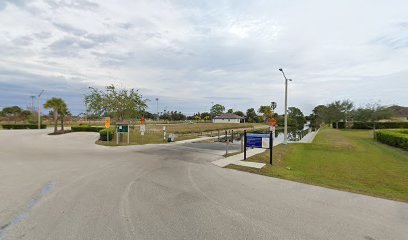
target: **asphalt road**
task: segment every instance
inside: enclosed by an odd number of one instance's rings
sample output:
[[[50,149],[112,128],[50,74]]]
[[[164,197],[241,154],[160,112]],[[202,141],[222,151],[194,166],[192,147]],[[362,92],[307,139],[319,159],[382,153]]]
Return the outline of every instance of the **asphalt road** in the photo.
[[[93,144],[98,135],[91,133],[74,133],[58,136],[47,136],[44,130],[20,130],[16,131],[0,131],[0,240],[13,239],[194,239],[352,239],[372,240],[408,238],[408,204],[328,189],[216,167],[209,162],[220,158],[224,151],[219,146],[206,148],[204,144],[185,144],[120,147],[104,147]]]

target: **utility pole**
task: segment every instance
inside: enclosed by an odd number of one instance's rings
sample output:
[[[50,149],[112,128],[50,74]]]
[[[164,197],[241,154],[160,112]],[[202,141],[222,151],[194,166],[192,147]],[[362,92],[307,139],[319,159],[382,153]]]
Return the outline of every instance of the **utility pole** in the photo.
[[[30,96],[31,98],[31,111],[33,114],[35,110],[34,105],[34,100],[35,96]]]
[[[281,71],[285,79],[285,108],[284,125],[284,144],[287,144],[287,125],[288,121],[287,98],[287,93],[288,81],[292,81],[292,79],[287,79],[284,72],[282,68],[280,68],[279,71]]]
[[[211,115],[211,122],[213,122],[213,114],[212,109],[214,105],[214,103],[212,100],[211,105],[210,113]]]
[[[38,129],[41,129],[41,109],[40,105],[41,103],[40,98],[42,94],[44,91],[43,89],[38,96]]]
[[[156,100],[157,104],[157,121],[159,121],[159,115],[158,104],[159,98],[154,99]]]

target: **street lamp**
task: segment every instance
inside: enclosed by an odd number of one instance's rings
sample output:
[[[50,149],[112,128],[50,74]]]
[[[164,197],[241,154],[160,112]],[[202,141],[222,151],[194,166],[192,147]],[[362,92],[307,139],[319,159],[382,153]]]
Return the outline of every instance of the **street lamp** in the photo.
[[[285,79],[285,108],[284,125],[284,144],[287,144],[287,125],[288,121],[287,104],[287,91],[288,81],[292,81],[292,79],[287,79],[284,72],[282,68],[280,68],[279,71],[281,71]]]
[[[213,116],[214,118],[213,114],[212,110],[213,110],[214,103],[212,100],[211,105],[210,113],[211,117],[211,121],[213,122]]]
[[[159,119],[159,115],[158,104],[159,98],[154,99],[156,100],[157,104],[157,122]]]
[[[38,129],[41,129],[41,113],[40,102],[40,98],[42,94],[44,91],[43,89],[38,96]]]

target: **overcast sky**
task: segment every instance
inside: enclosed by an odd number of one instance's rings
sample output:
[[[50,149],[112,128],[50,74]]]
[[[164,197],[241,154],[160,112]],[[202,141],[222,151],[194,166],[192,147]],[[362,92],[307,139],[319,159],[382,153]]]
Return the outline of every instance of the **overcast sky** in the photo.
[[[72,112],[76,114],[84,111],[83,98],[89,86],[101,87],[114,83],[117,87],[138,88],[145,98],[153,100],[149,103],[151,112],[156,112],[155,98],[159,97],[159,110],[179,110],[187,114],[208,111],[212,102],[222,104],[229,108],[243,111],[251,107],[257,108],[275,100],[278,104],[278,112],[282,112],[284,103],[284,80],[277,68],[284,68],[288,78],[294,79],[289,86],[289,105],[300,107],[307,115],[315,105],[328,103],[338,99],[350,99],[358,105],[378,101],[385,105],[395,104],[408,106],[408,1],[376,0],[361,1],[357,0],[318,1],[312,0],[253,1],[241,0],[177,0],[171,1],[137,0],[0,0],[0,108],[11,105],[30,106],[32,96],[45,89],[44,98],[61,97],[66,100]]]

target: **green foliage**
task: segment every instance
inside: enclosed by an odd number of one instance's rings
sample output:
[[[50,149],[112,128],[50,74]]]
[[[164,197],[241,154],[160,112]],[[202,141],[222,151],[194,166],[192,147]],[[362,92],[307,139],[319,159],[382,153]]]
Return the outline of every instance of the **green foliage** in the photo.
[[[180,112],[176,111],[167,111],[160,115],[160,119],[172,121],[176,121],[185,120],[186,118],[186,116]],[[144,114],[145,118],[150,118],[145,115]]]
[[[79,126],[72,126],[71,129],[73,132],[98,132],[104,129],[104,127],[98,127],[86,125],[81,125]]]
[[[263,114],[262,116],[264,121],[265,121],[272,118],[273,116],[272,111],[273,113],[272,107],[270,106],[264,105],[266,106],[260,106],[260,109],[259,107],[258,112]]]
[[[333,128],[342,129],[344,129],[346,125],[345,122],[333,122],[332,125]]]
[[[94,114],[98,116],[111,116],[117,120],[122,121],[126,119],[136,118],[140,118],[145,111],[147,107],[146,101],[138,91],[134,89],[126,90],[128,89],[116,89],[114,85],[110,85],[105,88],[106,91],[101,91],[97,89],[90,87],[91,93],[85,96],[85,103],[87,107],[87,112]]]
[[[392,110],[384,106],[380,106],[379,104],[375,103],[373,104],[369,104],[364,108],[359,108],[353,111],[353,119],[357,121],[367,122],[368,121],[376,121],[384,119],[388,119],[392,117],[393,113]]]
[[[247,121],[247,122],[252,123],[256,123],[261,122],[261,121],[260,117],[256,114],[256,112],[254,108],[249,108],[251,109],[248,109],[246,113]]]
[[[16,122],[23,111],[20,107],[16,106],[11,106],[13,107],[6,107],[2,109],[2,114],[10,119],[14,120]]]
[[[114,137],[115,131],[115,129],[111,128],[105,129],[107,128],[103,129],[99,131],[100,137],[99,141],[100,140],[103,141],[107,141],[108,137],[109,134],[109,139],[111,142]]]
[[[408,130],[399,131],[393,130],[380,130],[375,132],[375,139],[380,142],[393,146],[408,150]]]
[[[38,125],[36,124],[2,124],[3,129],[38,129]],[[44,129],[48,126],[44,124],[42,124],[40,125],[41,129]]]
[[[273,112],[276,108],[277,106],[277,103],[275,102],[271,102],[271,107]]]
[[[244,117],[244,113],[241,111],[235,111],[234,114],[239,116]]]
[[[354,129],[385,129],[404,128],[408,128],[408,122],[360,122],[354,121],[352,127]]]
[[[44,104],[44,108],[48,109],[52,109],[54,118],[54,133],[58,132],[57,131],[57,125],[59,111],[62,115],[62,116],[68,112],[68,109],[66,104],[61,98],[57,98],[53,97],[45,102]],[[61,125],[63,126],[63,124]],[[63,127],[62,128],[63,131]]]
[[[22,109],[20,107],[16,106],[11,106],[13,107],[7,107],[3,108],[2,112],[6,115],[11,115],[15,116],[17,114],[22,112]]]
[[[222,114],[223,112],[224,114],[225,108],[223,105],[219,104],[216,104],[212,106],[211,111],[212,116],[214,116],[214,117]]]
[[[297,129],[303,129],[304,125],[306,122],[306,120],[301,110],[295,107],[289,107],[288,110],[288,125],[295,127]]]
[[[228,108],[227,113],[233,113],[234,112],[233,109],[229,109]]]

